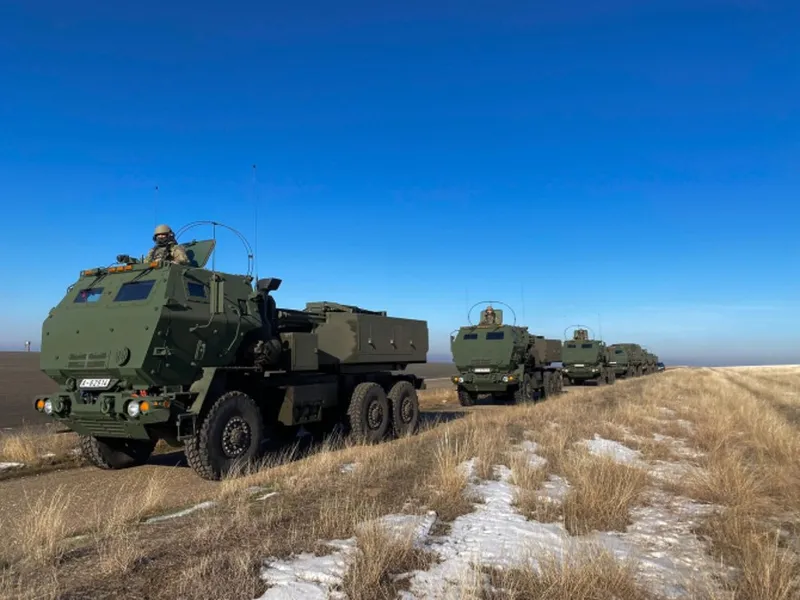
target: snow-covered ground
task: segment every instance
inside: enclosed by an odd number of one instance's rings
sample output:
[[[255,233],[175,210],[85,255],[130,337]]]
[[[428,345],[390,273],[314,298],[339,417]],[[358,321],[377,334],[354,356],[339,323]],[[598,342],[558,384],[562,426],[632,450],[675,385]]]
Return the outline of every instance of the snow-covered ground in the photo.
[[[474,586],[477,577],[483,577],[478,568],[504,568],[520,566],[538,570],[543,558],[566,558],[583,549],[604,549],[622,561],[635,560],[639,581],[654,592],[669,598],[690,598],[698,586],[714,589],[713,577],[726,574],[711,557],[705,544],[692,533],[693,527],[716,507],[669,494],[657,487],[648,488],[647,502],[631,511],[632,524],[623,532],[596,532],[583,536],[570,535],[562,523],[542,523],[525,517],[513,504],[517,488],[512,482],[511,470],[502,464],[494,466],[496,479],[482,480],[477,477],[473,459],[461,465],[470,474],[470,493],[480,499],[472,512],[454,519],[446,535],[436,536],[431,533],[436,515],[388,515],[381,520],[388,530],[412,533],[415,544],[435,554],[439,560],[428,569],[405,574],[409,589],[403,593],[404,600],[462,598],[465,586]],[[332,551],[328,555],[302,554],[289,560],[267,560],[261,576],[270,587],[258,600],[346,598],[336,587],[341,584],[349,563],[359,550],[354,538],[326,542]],[[618,442],[595,435],[593,439],[580,441],[592,454],[610,457],[616,461],[647,468],[658,482],[679,476],[691,466],[683,461],[644,461],[641,453]],[[569,481],[551,475],[538,492],[541,497],[560,503],[569,488]],[[547,461],[538,454],[536,442],[526,441],[513,448],[513,452],[526,454],[534,468]],[[682,440],[661,436],[656,439],[672,445],[676,456],[686,457],[696,455]]]

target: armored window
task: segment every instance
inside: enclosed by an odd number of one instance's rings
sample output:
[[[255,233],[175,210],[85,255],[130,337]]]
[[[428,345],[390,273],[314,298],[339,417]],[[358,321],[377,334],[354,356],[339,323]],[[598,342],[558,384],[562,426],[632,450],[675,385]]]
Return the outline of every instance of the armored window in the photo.
[[[500,331],[496,332],[487,332],[486,335],[486,339],[489,340],[497,340],[504,339],[504,331]]]
[[[206,294],[205,287],[202,283],[192,282],[187,282],[187,290],[189,297],[196,298],[206,298]]]
[[[576,348],[576,345],[574,344],[567,344],[567,348]]]
[[[622,350],[617,350],[616,349],[615,354],[623,354],[624,351]]]
[[[136,281],[123,284],[113,301],[117,302],[137,301],[146,299],[155,283],[155,280],[147,280],[143,281]]]
[[[472,333],[470,334],[464,334],[463,338],[461,339],[468,340],[475,340],[477,339],[477,335],[476,333]]]
[[[580,346],[585,349],[589,349],[593,347],[593,344],[591,343],[585,343]]]
[[[102,297],[103,287],[93,288],[80,290],[75,298],[74,303],[91,303],[96,302]]]

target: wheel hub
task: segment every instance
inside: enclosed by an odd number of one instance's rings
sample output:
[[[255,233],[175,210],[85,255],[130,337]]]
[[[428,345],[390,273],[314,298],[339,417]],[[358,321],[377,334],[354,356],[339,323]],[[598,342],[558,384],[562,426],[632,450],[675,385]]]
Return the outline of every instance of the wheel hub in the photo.
[[[400,415],[403,422],[406,423],[410,422],[413,416],[413,404],[410,398],[407,397],[402,400],[401,406]]]
[[[233,458],[240,456],[247,450],[251,442],[251,433],[250,428],[245,420],[238,416],[230,419],[223,430],[222,437],[222,449],[226,456]]]
[[[383,417],[383,411],[382,407],[379,402],[374,401],[369,404],[367,419],[368,425],[371,429],[378,429],[382,423]]]

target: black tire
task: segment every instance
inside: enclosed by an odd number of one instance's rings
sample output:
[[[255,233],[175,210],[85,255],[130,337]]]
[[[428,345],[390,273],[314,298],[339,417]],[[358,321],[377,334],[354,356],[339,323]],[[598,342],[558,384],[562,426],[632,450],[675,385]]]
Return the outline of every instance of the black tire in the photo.
[[[377,382],[364,382],[357,385],[353,392],[347,413],[350,427],[350,434],[358,443],[377,443],[386,438],[391,422],[391,412],[388,399],[384,390]]]
[[[420,412],[418,398],[415,387],[411,382],[405,381],[399,381],[389,390],[388,399],[390,403],[392,419],[392,428],[394,436],[398,438],[416,433],[419,425]]]
[[[476,402],[477,396],[467,391],[462,389],[458,389],[457,393],[460,406],[467,407],[473,406]]]
[[[141,465],[147,462],[157,442],[124,438],[100,438],[82,435],[79,439],[79,444],[82,455],[92,464],[100,469],[115,470]]]
[[[552,377],[550,372],[545,371],[543,374],[543,386],[539,394],[539,399],[540,401],[548,399],[552,394]]]
[[[265,430],[261,412],[254,400],[241,391],[230,391],[217,399],[202,419],[196,435],[185,443],[185,455],[190,466],[201,478],[209,480],[218,480],[234,469],[245,466],[260,456]]]
[[[529,374],[525,374],[518,387],[514,390],[513,397],[514,403],[519,404],[535,401],[535,390],[533,386],[532,379]]]

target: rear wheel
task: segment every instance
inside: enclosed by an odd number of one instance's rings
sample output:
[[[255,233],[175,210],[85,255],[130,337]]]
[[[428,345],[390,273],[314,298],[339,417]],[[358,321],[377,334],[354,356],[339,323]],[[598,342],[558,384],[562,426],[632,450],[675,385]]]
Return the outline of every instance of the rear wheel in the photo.
[[[238,391],[231,391],[219,397],[202,420],[198,431],[194,437],[185,443],[185,452],[189,465],[202,478],[210,480],[218,480],[236,468],[243,467],[260,456],[265,429],[261,413],[256,403],[245,393]]]
[[[391,389],[388,396],[391,408],[393,434],[397,437],[414,434],[417,430],[419,422],[420,410],[416,390],[411,382],[405,381],[399,381]]]
[[[349,419],[351,434],[356,441],[364,443],[377,443],[386,437],[391,422],[391,413],[387,396],[383,389],[377,382],[363,382],[356,386],[353,392],[347,414]]]
[[[80,436],[79,443],[82,455],[95,466],[102,469],[116,470],[144,464],[153,452],[156,442],[147,440],[136,440],[124,438],[112,438],[88,436]]]

